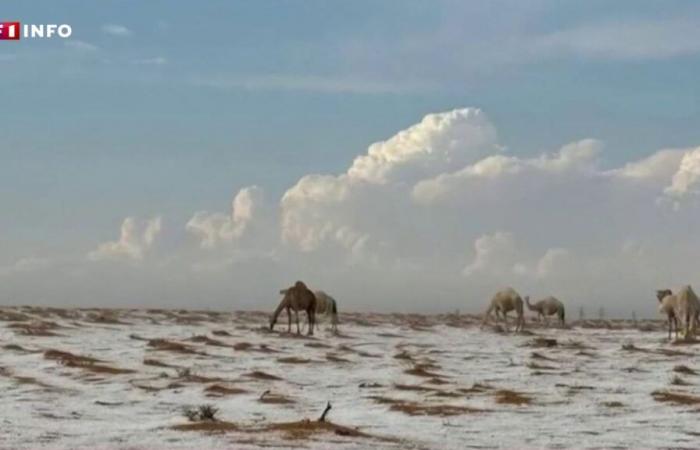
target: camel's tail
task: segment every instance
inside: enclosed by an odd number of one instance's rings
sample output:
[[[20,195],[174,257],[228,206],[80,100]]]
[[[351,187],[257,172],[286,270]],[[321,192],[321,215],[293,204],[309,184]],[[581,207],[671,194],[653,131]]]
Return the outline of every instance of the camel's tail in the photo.
[[[338,322],[338,312],[337,303],[335,299],[331,299],[331,322],[333,326],[337,326]]]

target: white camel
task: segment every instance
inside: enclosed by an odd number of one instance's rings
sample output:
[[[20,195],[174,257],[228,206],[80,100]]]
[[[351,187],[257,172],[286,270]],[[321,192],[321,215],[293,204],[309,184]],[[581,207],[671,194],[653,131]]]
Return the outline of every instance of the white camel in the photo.
[[[678,334],[679,323],[682,329],[682,334],[685,339],[691,339],[695,334],[696,329],[700,319],[700,300],[689,285],[685,285],[675,295],[668,289],[657,291],[657,297],[660,303],[659,311],[667,316],[669,324],[669,340],[671,337],[671,327],[673,321],[676,327],[676,338]]]
[[[678,322],[675,313],[675,306],[677,297],[673,295],[670,289],[666,289],[662,290],[657,290],[657,298],[660,304],[659,307],[659,312],[666,316],[668,325],[668,339],[671,340],[672,332],[675,329],[675,338],[678,339]]]
[[[537,312],[538,320],[544,319],[545,324],[547,324],[547,317],[556,314],[560,322],[561,326],[565,326],[565,308],[562,302],[552,296],[547,297],[541,300],[531,304],[528,296],[525,296],[525,302],[529,310]]]
[[[325,315],[326,318],[330,318],[331,324],[331,329],[334,333],[338,331],[338,312],[337,301],[331,296],[322,290],[313,291],[317,299],[316,308],[316,313]]]
[[[491,316],[491,312],[495,312],[497,320],[499,312],[503,314],[503,318],[506,332],[508,331],[507,313],[514,310],[517,314],[515,331],[522,331],[524,326],[523,301],[519,294],[514,289],[509,287],[498,292],[494,295],[486,312],[482,324],[482,328],[487,323]]]

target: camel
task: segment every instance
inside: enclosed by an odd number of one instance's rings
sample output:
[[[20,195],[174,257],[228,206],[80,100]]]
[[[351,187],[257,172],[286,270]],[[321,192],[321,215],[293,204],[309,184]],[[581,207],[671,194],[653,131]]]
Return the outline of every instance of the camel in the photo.
[[[498,292],[494,295],[486,312],[482,324],[482,328],[490,318],[492,311],[495,311],[497,320],[499,312],[503,314],[503,318],[506,332],[508,332],[507,312],[515,310],[517,315],[515,331],[522,331],[524,326],[523,301],[519,294],[514,289],[509,287]]]
[[[669,289],[657,290],[657,298],[660,303],[659,311],[667,316],[669,327],[669,339],[671,339],[671,331],[672,323],[675,323],[676,333],[676,338],[678,335],[678,324],[682,324],[682,334],[685,339],[689,339],[693,337],[697,326],[700,321],[700,300],[689,285],[685,285],[675,295]]]
[[[298,313],[301,310],[306,311],[309,325],[308,335],[312,336],[315,323],[316,297],[312,291],[308,289],[306,285],[301,281],[297,281],[293,287],[279,291],[283,298],[274,312],[270,320],[270,330],[273,329],[279,315],[283,309],[286,309],[288,317],[288,332],[291,332],[291,314],[290,309],[294,310],[297,328],[297,334],[300,334],[300,329]]]
[[[659,312],[667,316],[668,330],[668,339],[671,340],[672,333],[672,329],[675,329],[675,337],[678,338],[678,322],[674,310],[676,299],[676,297],[672,295],[672,291],[669,289],[665,289],[661,290],[657,290],[657,298],[660,304],[659,307]]]
[[[330,315],[331,325],[331,330],[337,334],[338,315],[337,301],[332,297],[323,291],[317,289],[314,293],[316,300],[316,305],[315,314],[323,314],[328,318]],[[279,292],[284,295],[288,289],[284,289]]]
[[[528,296],[525,296],[525,302],[529,310],[537,312],[538,320],[544,320],[545,324],[547,324],[547,316],[556,314],[560,322],[561,326],[565,326],[565,308],[562,302],[554,297],[550,296],[538,301],[534,304],[531,304]]]
[[[338,313],[337,302],[334,298],[323,291],[319,290],[314,291],[316,298],[316,314],[323,314],[328,318],[330,315],[331,325],[331,330],[337,334],[338,318]]]

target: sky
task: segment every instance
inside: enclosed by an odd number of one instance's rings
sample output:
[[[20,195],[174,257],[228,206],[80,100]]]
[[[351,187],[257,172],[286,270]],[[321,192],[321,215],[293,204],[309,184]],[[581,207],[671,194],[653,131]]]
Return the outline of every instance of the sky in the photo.
[[[2,6],[2,21],[68,24],[73,28],[70,38],[0,40],[0,80],[4,105],[0,127],[0,304],[37,304],[59,306],[159,306],[227,309],[272,308],[279,289],[300,279],[335,296],[346,309],[408,312],[481,311],[493,292],[508,285],[533,298],[555,295],[576,311],[581,306],[592,316],[603,306],[611,315],[656,315],[654,289],[699,283],[700,165],[700,4],[693,1],[360,1],[146,1],[65,1],[17,2]]]

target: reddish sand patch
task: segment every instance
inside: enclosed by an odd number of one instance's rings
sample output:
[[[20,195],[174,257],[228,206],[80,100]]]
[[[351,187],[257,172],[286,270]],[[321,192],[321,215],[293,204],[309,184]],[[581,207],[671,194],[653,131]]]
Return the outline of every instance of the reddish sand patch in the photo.
[[[270,391],[266,391],[259,397],[258,402],[266,404],[290,404],[294,403],[294,401],[282,395],[278,394],[271,393]]]
[[[269,381],[278,380],[282,380],[282,378],[267,373],[262,371],[256,371],[258,370],[251,372],[243,375],[250,378],[253,378],[263,380],[271,380]]]
[[[372,399],[378,403],[389,405],[389,410],[400,412],[412,416],[432,416],[447,417],[461,415],[471,413],[478,413],[485,412],[484,410],[459,405],[439,404],[423,404],[415,402],[402,400],[379,396],[373,396]]]
[[[510,390],[503,389],[501,390],[497,390],[494,395],[495,395],[496,399],[495,398],[496,403],[501,404],[524,405],[528,405],[532,403],[532,398],[522,393]]]
[[[696,405],[700,404],[700,397],[692,396],[687,394],[675,392],[665,391],[655,391],[651,393],[655,401],[661,402],[672,403],[680,405]]]
[[[307,364],[311,362],[311,360],[309,359],[294,357],[284,357],[276,359],[278,362],[286,364]]]
[[[130,374],[136,371],[129,369],[125,369],[99,364],[99,360],[93,358],[76,355],[67,352],[55,350],[48,350],[44,352],[44,356],[46,359],[55,360],[65,366],[73,368],[80,368],[94,373],[118,375],[119,374]]]
[[[17,334],[32,336],[39,336],[50,337],[59,336],[61,335],[52,331],[62,327],[54,322],[46,321],[32,321],[30,322],[11,323],[8,327],[14,329]]]
[[[150,339],[147,345],[152,348],[159,351],[169,351],[178,353],[189,354],[202,354],[190,346],[179,342],[172,341],[165,339]]]
[[[213,384],[206,387],[205,390],[208,396],[218,396],[237,395],[247,393],[249,392],[245,390],[235,387],[231,387],[219,384]]]
[[[430,366],[426,364],[416,364],[413,368],[405,370],[404,373],[411,375],[422,377],[431,378],[440,378],[444,376],[434,372],[429,371],[428,369]]]

